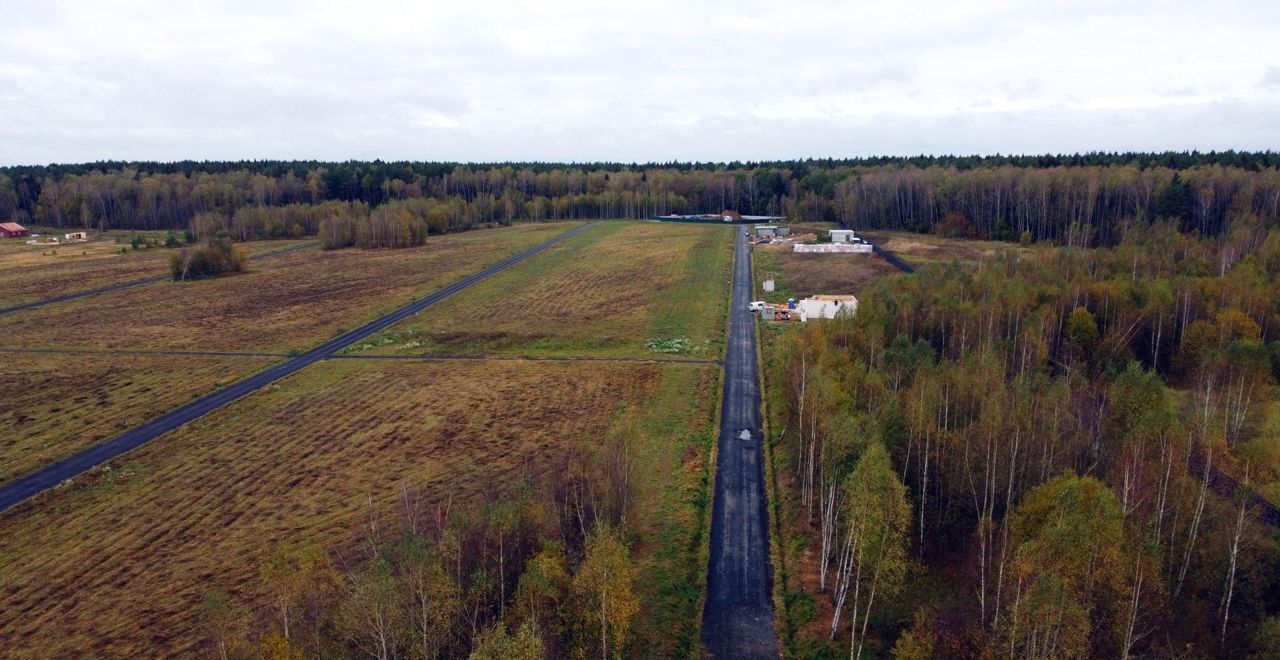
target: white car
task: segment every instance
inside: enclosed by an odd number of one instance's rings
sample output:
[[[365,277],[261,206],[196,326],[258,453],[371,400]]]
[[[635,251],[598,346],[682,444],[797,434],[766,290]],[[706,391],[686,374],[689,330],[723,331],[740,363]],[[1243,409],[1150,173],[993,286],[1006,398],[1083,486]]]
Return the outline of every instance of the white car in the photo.
[[[757,312],[769,305],[764,301],[754,301],[749,303],[748,307],[748,311],[753,312]]]

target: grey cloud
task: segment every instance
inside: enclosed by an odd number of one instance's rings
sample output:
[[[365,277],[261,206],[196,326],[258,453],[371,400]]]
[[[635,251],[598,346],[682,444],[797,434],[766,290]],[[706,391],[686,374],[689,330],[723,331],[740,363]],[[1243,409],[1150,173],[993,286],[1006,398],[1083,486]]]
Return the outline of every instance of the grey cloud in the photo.
[[[1280,66],[1258,75],[1260,62],[1280,61],[1280,42],[1270,39],[1269,26],[1280,23],[1280,5],[1231,0],[1212,8],[1191,0],[1073,3],[1070,10],[1002,0],[958,4],[940,0],[905,0],[900,3],[651,2],[615,6],[579,0],[518,3],[371,2],[357,12],[321,3],[240,1],[182,8],[116,0],[87,4],[9,0],[0,34],[0,163],[79,161],[103,158],[411,158],[465,160],[725,160],[890,153],[1075,151],[1092,149],[1273,148],[1280,140],[1270,115],[1280,89]],[[1259,46],[1253,63],[1233,54],[1241,41]],[[1197,42],[1197,57],[1187,61],[1171,44]],[[1199,104],[1197,92],[1222,100]]]
[[[1267,71],[1259,82],[1258,87],[1265,89],[1280,89],[1280,66],[1269,66]]]

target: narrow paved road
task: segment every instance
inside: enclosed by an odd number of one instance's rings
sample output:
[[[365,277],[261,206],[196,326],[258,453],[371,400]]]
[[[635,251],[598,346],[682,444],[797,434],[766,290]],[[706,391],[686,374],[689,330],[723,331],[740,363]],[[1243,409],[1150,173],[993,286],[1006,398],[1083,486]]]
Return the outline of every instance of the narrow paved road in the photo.
[[[545,250],[594,225],[590,223],[573,229],[550,240],[506,259],[397,310],[339,336],[315,348],[195,400],[116,437],[15,481],[0,488],[0,512],[99,465],[109,461],[162,435],[310,365],[330,357],[343,348],[403,320],[460,291]]]
[[[0,308],[0,315],[36,308],[56,303],[73,300],[165,281],[172,278],[168,275],[161,275],[123,282],[112,285],[58,296],[53,298]],[[305,243],[249,256],[249,259],[255,261],[317,246],[318,242]]]
[[[751,256],[745,228],[740,228],[736,241],[728,341],[711,531],[706,603],[703,615],[703,640],[708,652],[715,658],[777,658],[779,650],[773,627],[772,587],[760,409],[755,320],[747,308],[752,293]]]

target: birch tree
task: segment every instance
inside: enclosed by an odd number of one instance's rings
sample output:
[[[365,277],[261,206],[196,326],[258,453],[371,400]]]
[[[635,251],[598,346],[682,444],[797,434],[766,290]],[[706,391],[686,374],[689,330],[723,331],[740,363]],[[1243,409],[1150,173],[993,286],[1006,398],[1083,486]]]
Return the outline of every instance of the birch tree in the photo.
[[[900,586],[906,570],[906,552],[911,513],[906,490],[894,471],[882,443],[874,442],[869,445],[844,483],[845,499],[845,532],[839,558],[835,585],[836,603],[831,625],[832,637],[838,633],[841,615],[847,601],[850,612],[849,648],[851,658],[859,658],[866,641],[871,614],[876,604],[895,593]]]
[[[1029,491],[1012,516],[1012,540],[1016,547],[1013,566],[1015,583],[1012,610],[1005,632],[1011,655],[1034,658],[1085,657],[1106,655],[1106,645],[1094,646],[1093,629],[1096,613],[1124,611],[1116,599],[1125,592],[1125,534],[1121,505],[1113,492],[1097,479],[1067,473]],[[1109,626],[1115,622],[1102,621]]]

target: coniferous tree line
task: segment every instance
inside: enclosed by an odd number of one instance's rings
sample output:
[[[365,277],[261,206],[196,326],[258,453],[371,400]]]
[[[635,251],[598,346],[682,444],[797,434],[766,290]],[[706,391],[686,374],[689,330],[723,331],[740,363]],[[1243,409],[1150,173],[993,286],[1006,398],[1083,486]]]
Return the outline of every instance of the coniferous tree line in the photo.
[[[977,269],[932,266],[884,282],[864,296],[854,319],[813,324],[777,338],[766,377],[781,435],[777,445],[791,514],[790,532],[806,538],[806,554],[794,553],[785,586],[791,650],[799,655],[893,651],[899,657],[1103,657],[1158,656],[1272,657],[1280,628],[1280,562],[1276,542],[1280,496],[1280,408],[1275,405],[1280,358],[1280,229],[1240,224],[1215,241],[1179,232],[1175,222],[1131,228],[1118,246],[1101,249],[1040,248],[1006,255]]]
[[[427,202],[451,231],[482,224],[551,219],[647,217],[656,214],[715,212],[731,208],[747,214],[778,214],[805,220],[839,222],[861,229],[889,228],[931,231],[949,217],[948,230],[976,237],[1014,240],[1026,232],[1032,239],[1084,245],[1116,245],[1135,223],[1162,218],[1176,220],[1184,230],[1214,235],[1226,232],[1239,220],[1275,225],[1280,215],[1280,155],[1273,152],[1087,154],[1068,156],[1022,156],[879,158],[714,164],[710,163],[595,164],[511,163],[480,165],[447,163],[303,162],[103,163],[0,168],[0,216],[55,227],[135,229],[185,228],[197,215],[221,216],[223,227],[243,238],[315,235],[321,219],[336,212],[355,216],[390,202]]]

